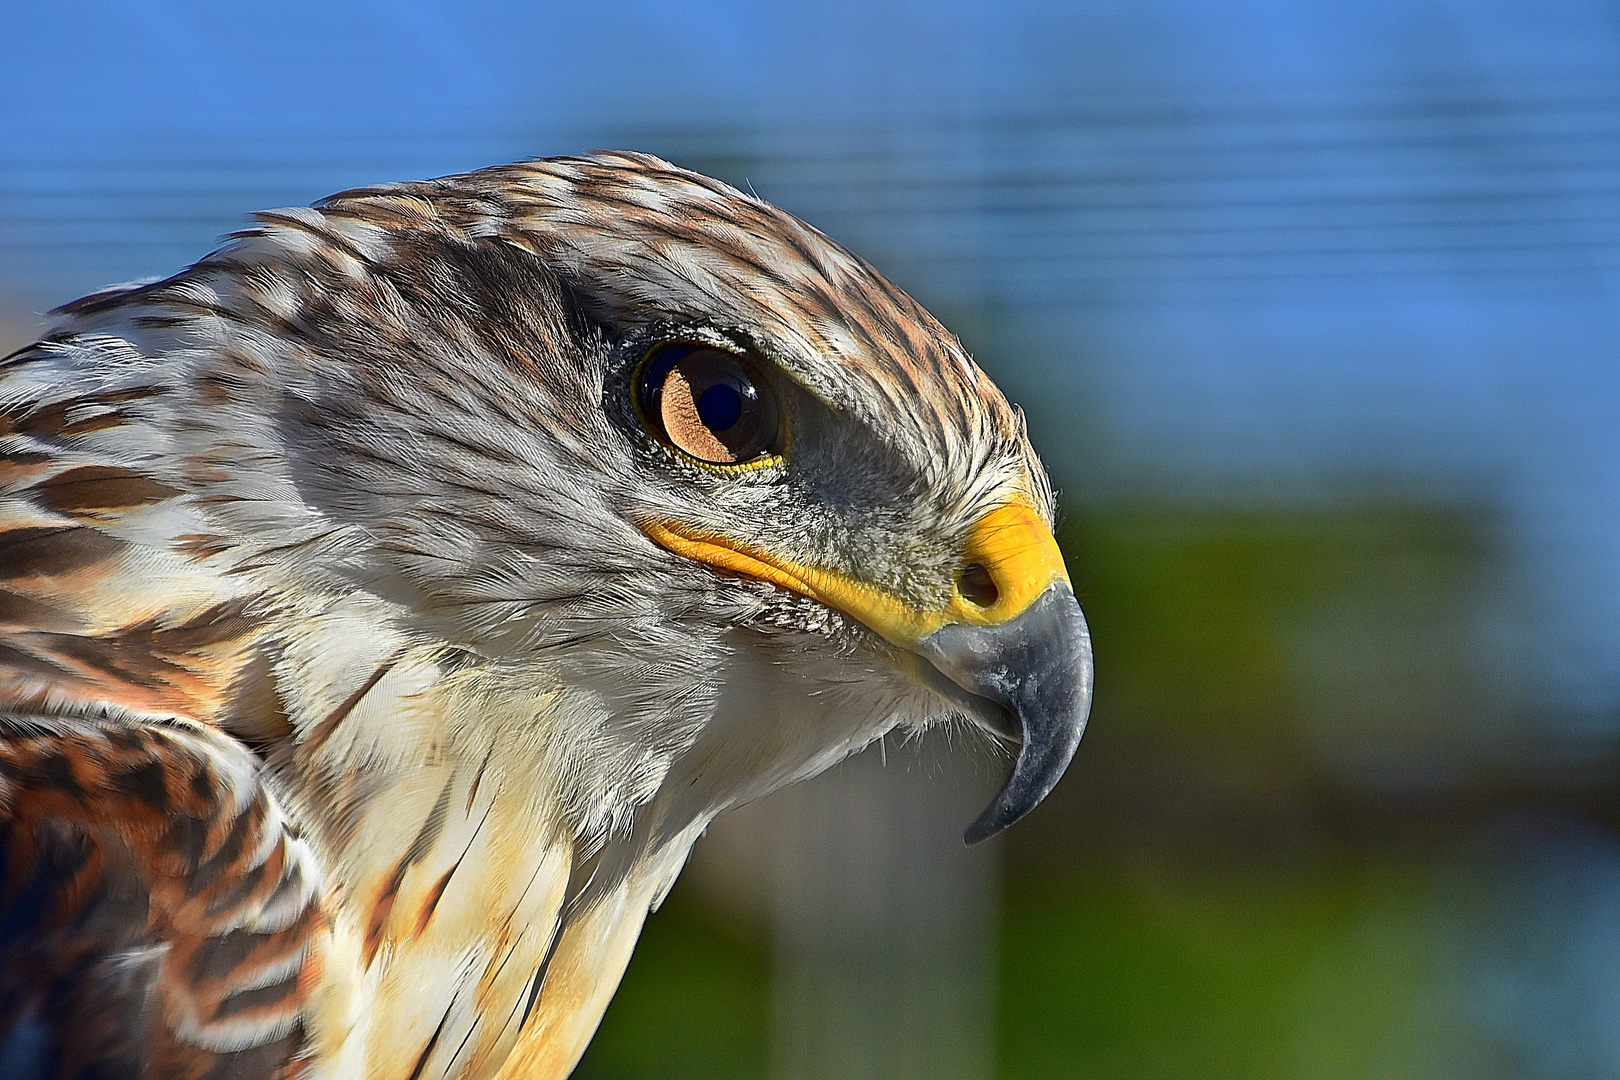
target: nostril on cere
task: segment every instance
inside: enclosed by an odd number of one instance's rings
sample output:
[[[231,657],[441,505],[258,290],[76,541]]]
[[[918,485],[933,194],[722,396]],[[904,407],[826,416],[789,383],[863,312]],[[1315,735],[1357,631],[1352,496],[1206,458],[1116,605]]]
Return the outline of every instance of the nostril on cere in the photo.
[[[987,569],[982,564],[972,563],[965,566],[960,577],[958,587],[961,594],[966,600],[980,607],[992,607],[999,598],[999,590]]]

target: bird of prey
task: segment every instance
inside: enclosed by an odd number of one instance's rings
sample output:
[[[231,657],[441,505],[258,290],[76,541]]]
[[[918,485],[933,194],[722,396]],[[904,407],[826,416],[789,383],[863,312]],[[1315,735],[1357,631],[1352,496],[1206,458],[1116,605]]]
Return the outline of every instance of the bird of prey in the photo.
[[[366,1080],[567,1076],[597,1025],[646,918],[715,814],[818,772],[881,735],[953,719],[1021,741],[1009,781],[967,837],[995,834],[1043,799],[1073,756],[1088,709],[1092,668],[1087,630],[1051,530],[1053,496],[1017,413],[945,329],[869,265],[802,222],[730,187],[648,156],[608,152],[351,191],[312,207],[272,211],[170,279],[110,289],[66,305],[48,336],[0,361],[0,1071],[8,1076]]]

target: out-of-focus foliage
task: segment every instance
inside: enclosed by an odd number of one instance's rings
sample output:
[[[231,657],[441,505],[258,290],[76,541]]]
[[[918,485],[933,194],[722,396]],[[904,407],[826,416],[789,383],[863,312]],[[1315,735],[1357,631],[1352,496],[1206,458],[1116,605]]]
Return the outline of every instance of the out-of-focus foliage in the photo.
[[[1289,1080],[1426,1076],[1424,1057],[1450,1036],[1436,1015],[1432,985],[1436,964],[1423,931],[1428,912],[1425,877],[1411,866],[1329,864],[1280,873],[1274,867],[1181,869],[1104,863],[1060,877],[1019,881],[1008,893],[1003,926],[1001,1076],[1023,1080],[1118,1077]]]
[[[578,1075],[579,1080],[639,1080],[650,1077],[686,1078],[690,1080],[749,1080],[765,1076],[769,1028],[768,1003],[769,951],[758,930],[725,923],[702,905],[688,900],[682,889],[652,918],[632,961],[632,971],[612,1005]]]

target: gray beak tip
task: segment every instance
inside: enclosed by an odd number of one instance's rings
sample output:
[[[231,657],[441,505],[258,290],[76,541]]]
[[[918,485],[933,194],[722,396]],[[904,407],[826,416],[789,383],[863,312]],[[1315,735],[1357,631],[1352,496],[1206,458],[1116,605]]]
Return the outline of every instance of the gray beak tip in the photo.
[[[945,626],[925,640],[922,652],[944,673],[963,688],[1006,707],[1017,718],[1023,741],[1011,776],[990,806],[964,833],[965,842],[972,846],[1005,830],[1032,811],[1055,787],[1076,751],[1089,713],[1093,675],[1089,630],[1071,588],[1066,583],[1053,585],[1022,613],[1003,625],[989,627]]]
[[[989,808],[965,830],[963,837],[965,846],[974,846],[1004,830],[1011,823],[999,820],[1001,816],[995,812],[1000,808],[993,806]]]
[[[1025,726],[1024,742],[1011,775],[991,804],[964,832],[964,844],[973,846],[1002,832],[1029,814],[1048,796],[1064,772],[1078,745],[1083,719],[1079,725],[1059,733],[1057,738],[1044,738],[1043,733],[1032,736],[1029,724]]]

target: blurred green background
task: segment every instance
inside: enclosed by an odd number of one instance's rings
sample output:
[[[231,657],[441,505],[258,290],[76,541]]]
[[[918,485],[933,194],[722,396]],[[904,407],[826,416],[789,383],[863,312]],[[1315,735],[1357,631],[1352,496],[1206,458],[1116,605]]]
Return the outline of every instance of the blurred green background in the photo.
[[[993,1074],[999,1077],[1461,1078],[1616,1075],[1613,1016],[1620,860],[1614,857],[1614,777],[1600,762],[1549,763],[1531,747],[1518,763],[1494,757],[1488,745],[1508,725],[1467,640],[1480,594],[1498,570],[1483,514],[1358,493],[1328,504],[1283,510],[1146,504],[1073,517],[1062,533],[1070,565],[1079,569],[1104,671],[1084,751],[1048,806],[1005,840],[995,921]],[[701,881],[709,867],[700,855],[690,876],[653,920],[582,1073],[594,1077],[754,1077],[770,1075],[770,928],[717,916]],[[925,772],[914,751],[887,764]]]
[[[1005,758],[961,731],[872,749],[820,779],[720,819],[647,932],[579,1075],[590,1080],[1188,1078],[1620,1078],[1620,363],[1620,23],[1599,0],[1138,0],[600,4],[351,0],[273,5],[101,0],[0,6],[0,347],[29,340],[51,306],[109,282],[174,272],[259,208],[306,203],[345,187],[604,146],[647,150],[727,180],[802,216],[869,258],[941,316],[1026,413],[1064,504],[1060,539],[1093,630],[1099,676],[1093,721],[1073,767],[1048,804],[1000,841],[968,852],[958,838],[1005,768]]]

